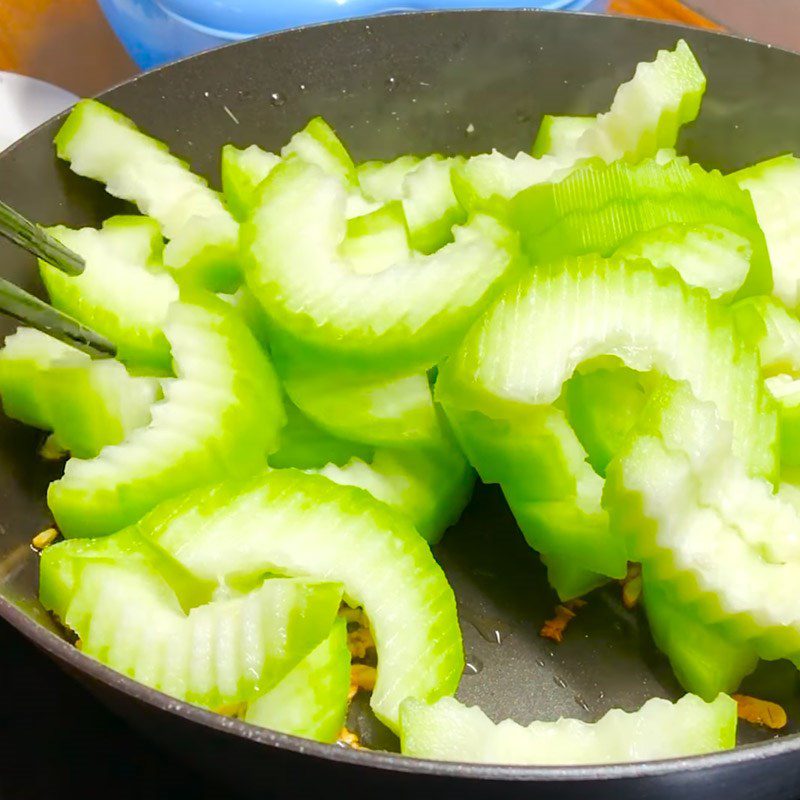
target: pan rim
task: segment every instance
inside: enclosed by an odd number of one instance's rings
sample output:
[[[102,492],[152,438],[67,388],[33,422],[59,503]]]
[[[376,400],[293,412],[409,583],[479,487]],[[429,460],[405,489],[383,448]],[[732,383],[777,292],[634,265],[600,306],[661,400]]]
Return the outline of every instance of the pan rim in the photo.
[[[451,762],[412,758],[396,753],[361,750],[321,743],[255,726],[175,699],[117,672],[83,653],[0,594],[0,617],[41,650],[59,663],[104,685],[152,708],[228,736],[245,739],[266,746],[341,764],[387,772],[491,782],[571,782],[624,780],[659,777],[682,772],[698,773],[800,752],[800,733],[791,734],[769,741],[738,746],[731,750],[701,755],[660,760],[606,765],[557,766],[524,766]],[[467,9],[463,10],[415,11],[369,16],[296,27],[230,43],[141,72],[114,85],[96,96],[101,99],[148,76],[167,70],[176,64],[201,59],[234,47],[255,46],[275,38],[297,35],[308,29],[379,24],[385,19],[477,15],[563,16],[601,18],[627,24],[662,27],[723,40],[731,39],[759,48],[765,48],[800,58],[799,52],[722,31],[699,29],[682,23],[586,12],[571,12],[540,9]],[[39,126],[0,153],[0,160],[12,158],[18,149],[53,121],[66,117],[69,109]]]

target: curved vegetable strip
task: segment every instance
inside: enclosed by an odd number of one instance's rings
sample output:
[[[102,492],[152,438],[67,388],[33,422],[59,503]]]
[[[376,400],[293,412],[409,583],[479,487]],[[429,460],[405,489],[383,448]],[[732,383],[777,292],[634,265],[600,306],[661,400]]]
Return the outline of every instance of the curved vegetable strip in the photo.
[[[400,450],[378,449],[370,460],[353,458],[341,467],[330,463],[320,470],[321,474],[338,484],[361,487],[373,496],[409,518],[418,532],[432,545],[438,543],[448,527],[456,522],[470,499],[476,476],[456,446],[443,445],[439,448]]]
[[[740,461],[732,454],[732,436],[729,423],[722,421],[715,405],[696,400],[687,385],[667,383],[654,396],[628,446],[609,467],[604,503],[609,509],[612,528],[627,539],[632,557],[643,562],[652,576],[684,604],[691,604],[692,613],[701,623],[718,624],[724,635],[748,644],[760,657],[800,659],[800,613],[796,589],[800,574],[800,551],[796,533],[800,525],[800,513],[793,503],[764,480],[749,477]]]
[[[153,406],[151,425],[134,431],[123,443],[105,448],[93,461],[70,460],[63,478],[49,486],[48,503],[64,536],[95,536],[114,532],[135,521],[161,501],[193,487],[211,483],[230,475],[245,475],[261,469],[269,452],[277,447],[279,432],[285,421],[280,390],[270,362],[241,319],[227,304],[211,295],[195,295],[190,301],[173,304],[164,330],[172,348],[177,379],[164,381],[165,400]]]
[[[595,124],[596,118],[592,116],[556,116],[547,114],[543,116],[530,154],[535,158],[541,158],[546,155],[557,156],[568,155],[573,152],[578,141],[583,134]]]
[[[61,227],[49,228],[49,233],[83,257],[86,265],[82,275],[69,276],[44,262],[39,262],[41,276],[53,305],[106,337],[117,345],[119,359],[133,366],[168,373],[171,363],[169,346],[162,330],[169,306],[178,299],[178,288],[172,277],[164,271],[161,262],[163,246],[160,228],[154,220],[142,217],[120,216],[107,220],[99,231],[89,228],[77,230]]]
[[[567,507],[557,519],[584,520],[570,537],[540,527],[550,517],[540,513],[534,523],[522,515],[517,517],[529,542],[549,559],[560,557],[592,571],[598,571],[598,559],[605,554],[612,560],[604,567],[612,577],[625,568],[624,544],[599,523],[599,478],[585,461],[587,455],[561,410],[552,405],[562,393],[564,384],[583,361],[603,355],[616,357],[641,373],[653,370],[690,382],[698,395],[716,403],[724,417],[734,425],[734,448],[753,474],[775,475],[778,416],[761,380],[757,355],[739,341],[728,313],[701,291],[689,289],[673,272],[586,257],[551,268],[538,268],[510,288],[471,331],[458,350],[440,369],[436,390],[472,463],[486,482],[499,482],[514,504],[564,503]]]
[[[293,160],[278,166],[263,186],[260,206],[243,228],[242,238],[248,284],[270,317],[274,342],[288,341],[309,359],[330,367],[330,362],[370,365],[385,371],[431,367],[447,353],[490,300],[516,265],[515,236],[494,220],[479,215],[455,231],[455,241],[429,257],[416,254],[376,274],[356,274],[338,252],[346,233],[346,192],[340,183],[315,167]]]
[[[715,625],[704,624],[697,619],[690,606],[685,606],[669,594],[669,590],[652,577],[646,567],[643,571],[644,600],[650,631],[657,647],[668,656],[673,672],[683,688],[709,702],[723,692],[728,693],[735,692],[743,679],[757,668],[758,657],[751,646],[734,641]]]
[[[580,367],[564,386],[563,399],[568,421],[587,453],[589,462],[597,474],[603,476],[609,463],[622,446],[636,423],[650,396],[652,378],[625,367],[619,366],[610,368],[587,369]]]
[[[335,743],[345,723],[350,685],[350,653],[348,648],[346,621],[341,617],[335,624],[329,636],[270,691],[249,703],[244,720],[252,724],[289,734],[328,743]]]
[[[68,607],[77,590],[83,569],[89,564],[100,563],[140,569],[160,576],[171,587],[184,611],[209,602],[212,596],[213,584],[198,580],[173,559],[140,535],[134,526],[109,536],[89,539],[73,539],[61,541],[46,548],[40,557],[39,582],[39,598],[43,606],[59,614]]]
[[[387,377],[349,371],[306,368],[278,347],[273,348],[276,366],[287,394],[303,413],[317,425],[336,437],[373,446],[400,447],[438,445],[443,441],[442,425],[434,403],[428,376],[423,372]]]
[[[772,288],[771,266],[764,236],[756,218],[751,198],[730,179],[717,172],[707,172],[683,159],[676,159],[663,165],[651,160],[634,165],[618,162],[608,165],[595,161],[574,172],[559,183],[536,185],[519,194],[512,203],[512,218],[520,230],[523,247],[534,264],[546,263],[565,257],[593,253],[608,256],[633,237],[670,224],[695,225],[715,225],[747,240],[752,250],[749,273],[736,296],[741,297],[770,292]]]
[[[281,160],[280,156],[263,150],[256,145],[252,145],[245,149],[239,149],[229,143],[222,148],[221,173],[224,198],[235,220],[241,222],[245,220],[256,202],[258,187]]]
[[[430,706],[410,698],[403,705],[401,715],[403,754],[420,758],[479,763],[533,765],[562,765],[623,763],[689,756],[734,748],[737,723],[736,703],[727,695],[720,695],[713,703],[707,704],[695,696],[687,695],[676,703],[658,698],[650,700],[637,712],[627,713],[619,709],[610,710],[599,722],[592,724],[572,719],[561,719],[556,722],[534,722],[526,728],[509,719],[495,725],[479,707],[467,707],[452,698],[445,698]]]
[[[371,447],[336,437],[319,427],[305,415],[290,401],[285,400],[285,407],[287,422],[280,435],[280,444],[277,450],[269,456],[268,463],[272,468],[294,468],[308,470],[320,469],[329,465],[342,466],[354,458],[370,461],[375,451]]]
[[[737,303],[733,308],[736,324],[743,338],[758,348],[767,387],[778,402],[781,415],[781,462],[784,467],[800,467],[800,381],[800,320],[788,311],[777,299],[766,297],[756,297]]]
[[[404,155],[390,162],[374,161],[365,162],[357,166],[356,175],[359,187],[363,195],[367,200],[384,204],[402,197],[405,179],[420,163],[421,159],[413,155]]]
[[[497,152],[472,158],[461,168],[455,171],[454,183],[459,200],[469,209],[488,207],[495,210],[499,207],[491,198],[498,197],[508,200],[524,189],[542,182],[561,179],[582,159],[597,157],[609,163],[622,159],[632,162],[655,157],[663,148],[674,148],[680,128],[696,118],[707,82],[689,46],[681,39],[673,51],[659,51],[654,61],[639,64],[632,79],[619,87],[609,111],[596,117],[592,124],[572,145],[537,159],[520,152],[513,160]]]
[[[326,478],[290,470],[277,470],[243,481],[226,483],[209,492],[201,491],[161,507],[139,524],[141,531],[199,578],[228,582],[247,579],[267,572],[313,576],[342,582],[347,603],[362,606],[370,619],[378,657],[378,680],[370,702],[377,717],[397,731],[400,702],[410,695],[433,701],[455,691],[465,664],[453,593],[427,545],[404,517],[393,512],[360,489],[337,485]]]
[[[800,226],[797,211],[800,201],[800,159],[787,154],[744,169],[731,176],[740,186],[751,194],[760,224],[765,234],[774,273],[774,294],[792,309],[800,308]]]
[[[80,639],[82,651],[121,673],[176,698],[209,707],[246,701],[273,687],[325,638],[333,623],[341,600],[341,585],[288,579],[267,580],[261,587],[241,597],[214,601],[184,613],[168,584],[155,572],[130,566],[94,561],[83,565],[74,594],[64,608],[51,608]]]
[[[310,120],[304,129],[293,135],[289,142],[281,151],[281,157],[285,159],[295,156],[308,164],[317,166],[328,175],[335,177],[348,184],[356,184],[355,166],[347,150],[331,126],[321,117],[315,117]]]
[[[633,258],[643,258],[658,268],[675,268],[688,285],[707,289],[712,297],[728,303],[741,289],[750,271],[753,248],[746,238],[725,228],[711,224],[693,225],[671,225],[641,234],[629,240],[614,253],[616,257]]]
[[[135,203],[144,214],[157,220],[170,242],[165,251],[165,264],[179,276],[199,280],[212,289],[229,288],[238,281],[238,227],[217,193],[210,189],[204,179],[192,173],[186,163],[170,153],[165,144],[139,131],[131,120],[95,100],[82,100],[73,109],[55,140],[58,156],[68,161],[77,174],[103,182],[110,194]]]
[[[80,458],[91,458],[107,445],[120,443],[132,430],[150,423],[152,405],[160,394],[159,384],[155,379],[131,377],[120,363],[112,359],[92,360],[88,355],[37,330],[22,328],[7,338],[0,354],[0,394],[6,414],[21,421],[53,432],[57,445]]]

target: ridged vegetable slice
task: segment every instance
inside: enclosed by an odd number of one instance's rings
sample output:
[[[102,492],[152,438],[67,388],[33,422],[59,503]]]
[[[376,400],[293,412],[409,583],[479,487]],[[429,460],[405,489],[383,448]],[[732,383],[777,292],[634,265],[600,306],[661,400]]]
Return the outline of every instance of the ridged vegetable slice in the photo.
[[[140,131],[130,119],[95,100],[82,100],[76,105],[56,137],[57,156],[68,161],[77,174],[103,182],[110,194],[135,203],[144,214],[158,220],[169,243],[165,251],[165,263],[179,276],[201,281],[213,289],[231,288],[239,278],[238,251],[238,227],[217,193],[210,189],[204,179],[192,173],[186,163],[170,153],[166,145]]]
[[[341,617],[335,624],[329,636],[296,666],[271,691],[249,702],[244,719],[249,723],[293,735],[328,743],[335,742],[345,722],[350,684],[350,654],[347,643],[346,621]]]
[[[284,404],[286,413],[287,422],[280,435],[280,444],[277,450],[269,456],[268,463],[274,468],[320,469],[329,465],[343,466],[353,458],[369,461],[373,457],[374,449],[367,445],[363,445],[334,436],[317,425],[304,415],[291,401],[286,400]]]
[[[673,51],[659,51],[654,61],[639,63],[632,79],[619,87],[609,111],[596,117],[588,128],[569,145],[536,159],[520,152],[515,159],[510,159],[497,152],[469,159],[463,167],[456,170],[455,184],[459,199],[468,209],[493,207],[492,197],[510,199],[525,188],[551,180],[558,181],[583,159],[598,157],[608,163],[623,159],[634,163],[644,158],[653,158],[663,148],[674,148],[680,128],[696,118],[706,83],[705,76],[687,44],[681,39]]]
[[[757,667],[758,656],[750,645],[734,641],[717,626],[701,623],[692,612],[691,606],[684,606],[653,578],[645,567],[643,572],[644,600],[650,632],[658,648],[668,656],[674,674],[684,689],[710,702],[721,693],[735,692],[744,678]]]
[[[164,330],[172,348],[177,379],[164,381],[165,400],[153,406],[151,425],[136,430],[122,443],[105,448],[97,457],[89,461],[74,459],[68,462],[63,478],[49,486],[48,503],[64,536],[92,536],[112,533],[135,521],[161,501],[196,486],[212,483],[230,475],[245,475],[261,469],[269,452],[277,448],[279,432],[285,421],[279,385],[268,358],[237,314],[224,302],[210,295],[197,293],[172,306]]]
[[[51,235],[82,256],[87,266],[80,276],[69,276],[43,261],[39,262],[41,275],[53,305],[116,343],[120,359],[136,367],[168,373],[171,363],[169,346],[162,332],[168,308],[178,297],[178,288],[172,277],[164,271],[161,263],[163,244],[160,228],[154,220],[145,217],[119,216],[108,219],[100,230],[89,228],[74,230],[63,227],[49,228]]]
[[[346,148],[330,125],[320,116],[311,119],[303,129],[295,134],[281,152],[282,158],[287,159],[295,155],[308,164],[317,166],[328,175],[336,177],[349,184],[355,184],[356,180],[355,166]]]
[[[758,348],[767,387],[779,404],[781,418],[781,462],[784,467],[794,468],[800,466],[800,377],[800,320],[777,299],[764,296],[742,300],[732,308],[738,329],[743,338]]]
[[[139,524],[141,531],[199,578],[235,583],[267,572],[311,576],[343,583],[348,604],[362,606],[369,616],[378,656],[378,679],[370,702],[378,718],[397,731],[400,702],[410,695],[433,701],[455,691],[465,664],[453,593],[425,542],[406,519],[369,496],[364,490],[336,484],[324,477],[291,470],[276,470],[242,482],[232,481],[163,506]]]
[[[385,376],[355,371],[308,367],[277,346],[273,350],[277,369],[287,394],[302,412],[321,428],[340,438],[375,446],[399,447],[439,445],[443,439],[442,425],[434,403],[428,376],[423,372]]]
[[[96,563],[141,569],[158,575],[171,587],[184,611],[210,601],[214,587],[212,583],[198,580],[173,559],[140,535],[134,526],[109,536],[96,538],[64,540],[47,547],[41,554],[39,573],[39,598],[42,605],[60,615],[67,608],[77,589],[83,569],[89,564]]]
[[[714,624],[735,641],[748,643],[762,658],[800,658],[800,609],[796,602],[796,588],[800,575],[800,551],[796,533],[800,524],[800,510],[765,480],[751,477],[733,453],[730,424],[722,420],[715,404],[697,401],[686,385],[667,382],[654,396],[640,422],[639,433],[609,467],[604,503],[609,509],[612,527],[628,540],[632,557],[643,562],[655,579],[666,586],[701,622]]]
[[[210,707],[245,701],[272,688],[329,633],[341,599],[340,584],[289,579],[266,580],[262,586],[243,596],[225,600],[216,600],[184,613],[172,589],[157,573],[138,567],[94,561],[83,566],[74,594],[65,608],[52,609],[80,639],[81,650],[119,672],[179,699]]]
[[[346,234],[346,192],[340,182],[295,159],[278,166],[263,186],[260,206],[243,228],[242,235],[248,284],[270,318],[275,341],[286,340],[310,359],[328,366],[332,362],[374,366],[385,371],[430,367],[446,354],[490,300],[516,263],[515,236],[494,220],[479,215],[454,232],[455,241],[429,257],[413,253],[410,259],[371,275],[356,274],[337,253]]]
[[[53,432],[55,444],[80,458],[91,458],[107,445],[120,443],[132,430],[150,423],[152,405],[160,395],[159,383],[154,379],[131,377],[120,362],[110,359],[93,360],[86,354],[36,330],[21,328],[13,335],[8,337],[0,353],[0,395],[6,415]]]
[[[361,487],[377,499],[408,517],[418,532],[432,545],[440,541],[446,529],[457,521],[469,500],[473,489],[475,474],[456,446],[444,443],[438,448],[398,450],[394,449],[378,449],[370,459],[353,458],[343,465],[328,464],[320,470],[321,474],[338,484]]]
[[[800,304],[800,231],[795,210],[800,202],[800,159],[788,154],[755,165],[735,173],[731,177],[752,196],[759,222],[765,234],[773,267],[774,279],[774,294],[791,308],[796,310]]]
[[[402,197],[404,180],[420,163],[421,159],[413,155],[403,155],[390,162],[374,161],[365,162],[357,166],[356,175],[360,190],[366,199],[383,204]]]
[[[656,267],[676,269],[688,285],[707,289],[713,298],[728,302],[740,291],[750,271],[753,248],[746,238],[726,228],[711,224],[671,225],[646,232],[627,241],[614,255],[627,258],[644,258]]]
[[[686,695],[674,704],[661,698],[652,699],[636,712],[628,713],[620,709],[610,710],[599,722],[592,724],[573,719],[561,719],[555,722],[534,722],[526,727],[508,719],[496,725],[479,707],[467,707],[452,698],[444,698],[431,706],[410,698],[403,704],[401,716],[403,754],[419,758],[493,764],[547,765],[603,764],[648,761],[707,753],[734,748],[737,723],[736,702],[722,694],[710,705],[691,695]]]
[[[245,220],[256,201],[258,187],[281,160],[280,156],[266,151],[254,144],[242,150],[231,144],[227,144],[222,148],[221,173],[223,192],[227,205],[235,219],[240,222]]]
[[[566,503],[574,518],[583,520],[577,539],[551,535],[547,515],[538,515],[535,523],[522,514],[517,517],[529,542],[549,560],[560,556],[575,565],[599,572],[597,559],[605,552],[612,560],[612,577],[624,568],[625,554],[621,540],[598,525],[598,477],[585,461],[587,456],[561,409],[553,406],[580,363],[601,356],[613,356],[639,372],[657,371],[691,383],[699,395],[717,404],[725,418],[734,425],[734,448],[753,474],[775,475],[777,464],[777,414],[761,380],[757,355],[740,341],[727,311],[710,300],[705,292],[690,289],[672,272],[629,263],[586,258],[532,271],[508,290],[467,336],[458,351],[440,368],[436,390],[470,459],[486,482],[499,482],[514,504],[549,502]],[[586,546],[587,536],[594,535],[595,547]],[[479,427],[481,418],[491,421],[489,427]],[[584,557],[575,542],[583,542]]]
[[[598,161],[587,163],[560,182],[533,186],[518,195],[512,205],[512,219],[520,230],[523,248],[533,263],[542,264],[565,257],[593,253],[609,256],[633,237],[676,223],[689,226],[710,225],[727,230],[747,240],[752,250],[750,269],[736,296],[740,297],[771,292],[772,276],[768,250],[750,198],[733,180],[716,172],[708,172],[684,159],[677,159],[663,165],[649,159],[633,166],[621,161],[606,165]]]
[[[573,152],[579,139],[595,123],[596,118],[592,116],[556,116],[547,114],[543,116],[530,154],[535,158],[540,158],[546,155],[558,156],[563,155],[568,155]]]

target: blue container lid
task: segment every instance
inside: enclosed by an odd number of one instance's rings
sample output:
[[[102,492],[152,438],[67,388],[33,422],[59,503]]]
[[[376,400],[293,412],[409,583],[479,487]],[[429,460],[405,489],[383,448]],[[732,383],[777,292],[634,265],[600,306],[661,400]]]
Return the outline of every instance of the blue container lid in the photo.
[[[302,25],[374,14],[395,12],[479,8],[538,8],[572,10],[580,10],[589,6],[594,0],[524,0],[520,2],[492,2],[485,0],[389,0],[291,0],[287,2],[274,2],[270,0],[154,0],[167,14],[205,33],[228,39],[239,39],[270,31],[284,29]]]

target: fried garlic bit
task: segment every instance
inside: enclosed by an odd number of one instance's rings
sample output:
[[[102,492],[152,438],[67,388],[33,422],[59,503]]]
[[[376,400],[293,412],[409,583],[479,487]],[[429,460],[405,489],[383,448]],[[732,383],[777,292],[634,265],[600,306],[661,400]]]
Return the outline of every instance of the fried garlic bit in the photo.
[[[737,703],[738,717],[748,722],[766,727],[773,730],[779,730],[785,727],[787,723],[787,716],[785,711],[779,704],[745,695],[733,694],[733,698]]]
[[[58,538],[59,533],[55,527],[49,527],[33,537],[31,543],[34,548],[38,550],[42,550],[54,542]]]
[[[373,692],[377,678],[377,671],[375,667],[364,664],[352,664],[350,674],[351,686],[355,685],[360,689]]]
[[[629,563],[626,577],[620,581],[622,588],[622,600],[625,607],[630,610],[636,607],[640,599],[642,592],[642,574],[641,565],[637,563]]]
[[[565,603],[557,605],[554,612],[554,616],[550,619],[546,620],[540,631],[540,636],[556,642],[560,644],[563,640],[566,629],[579,610],[586,605],[586,601],[579,599],[575,599]]]
[[[339,745],[348,747],[359,750],[362,749],[358,735],[351,731],[347,727],[343,727],[339,734],[337,742]]]
[[[369,651],[375,649],[375,643],[370,630],[369,621],[362,608],[353,609],[344,605],[339,613],[348,621],[348,647],[353,658],[363,659],[367,657]]]

